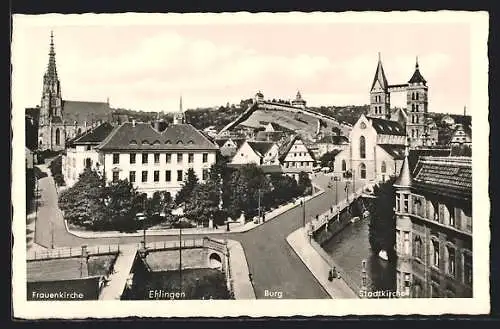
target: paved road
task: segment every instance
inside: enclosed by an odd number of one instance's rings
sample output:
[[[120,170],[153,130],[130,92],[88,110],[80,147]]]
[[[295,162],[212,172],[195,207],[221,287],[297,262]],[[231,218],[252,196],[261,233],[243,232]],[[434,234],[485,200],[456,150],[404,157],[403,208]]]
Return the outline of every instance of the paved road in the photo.
[[[303,207],[297,207],[250,231],[242,233],[219,234],[213,237],[221,239],[228,238],[239,241],[242,245],[245,252],[254,283],[254,287],[257,298],[266,298],[266,292],[282,292],[283,298],[296,299],[311,298],[309,299],[328,298],[328,295],[287,243],[285,239],[292,232],[303,225]],[[42,196],[42,201],[36,226],[36,242],[49,248],[54,240],[54,247],[70,246],[115,244],[135,243],[140,241],[142,237],[102,238],[86,239],[73,236],[66,231],[61,213],[57,206],[57,195],[52,177],[48,176],[40,179],[39,184]],[[335,202],[335,183],[328,187],[331,177],[319,173],[313,180],[315,184],[325,189],[325,193],[307,202],[305,207],[306,223],[312,217],[325,211]],[[179,239],[175,236],[147,236],[148,241],[166,241]],[[344,183],[339,182],[339,200],[344,192]],[[191,235],[184,238],[200,238],[206,235],[195,236]],[[53,225],[53,239],[51,232],[51,225]]]

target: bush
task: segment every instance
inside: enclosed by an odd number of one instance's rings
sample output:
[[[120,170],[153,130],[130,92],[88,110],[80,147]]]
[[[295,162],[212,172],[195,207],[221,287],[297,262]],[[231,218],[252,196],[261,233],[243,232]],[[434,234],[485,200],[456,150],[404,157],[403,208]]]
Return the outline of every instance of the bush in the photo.
[[[180,220],[182,221],[180,221],[174,222],[172,225],[173,228],[182,228],[180,229],[189,228],[194,228],[195,226],[189,222]]]

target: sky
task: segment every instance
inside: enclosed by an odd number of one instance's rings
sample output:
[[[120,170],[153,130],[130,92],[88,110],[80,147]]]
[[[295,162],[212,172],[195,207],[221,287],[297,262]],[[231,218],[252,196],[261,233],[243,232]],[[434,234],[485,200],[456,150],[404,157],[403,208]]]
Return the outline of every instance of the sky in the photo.
[[[471,31],[467,22],[427,22],[416,19],[405,19],[393,22],[386,19],[364,20],[326,19],[312,19],[302,20],[292,15],[274,20],[272,14],[258,20],[246,19],[225,22],[222,15],[219,20],[202,21],[187,17],[175,19],[164,24],[168,16],[159,19],[141,20],[141,24],[133,24],[126,20],[119,23],[86,15],[77,15],[70,19],[61,15],[43,19],[39,16],[24,16],[20,19],[14,19],[13,42],[13,72],[23,108],[40,104],[43,75],[47,66],[51,29],[54,34],[57,68],[64,100],[106,101],[109,97],[111,106],[137,110],[170,112],[178,110],[181,94],[184,109],[225,105],[253,97],[259,89],[268,98],[292,99],[299,90],[309,106],[322,106],[362,105],[369,103],[369,92],[380,53],[389,84],[406,83],[413,74],[417,55],[421,73],[429,84],[429,112],[463,113],[464,106],[469,106],[471,99]],[[393,106],[405,106],[406,94],[396,93],[391,96]]]

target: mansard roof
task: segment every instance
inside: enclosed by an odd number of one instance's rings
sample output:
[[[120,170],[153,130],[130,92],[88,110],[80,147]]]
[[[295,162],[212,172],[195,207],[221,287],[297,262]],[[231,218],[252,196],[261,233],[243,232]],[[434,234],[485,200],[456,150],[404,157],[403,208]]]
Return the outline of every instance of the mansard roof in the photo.
[[[161,132],[154,129],[150,123],[136,123],[126,122],[117,127],[97,148],[101,150],[155,150],[159,151],[166,150],[216,150],[219,148],[190,124],[177,124],[171,125]]]
[[[399,122],[395,121],[371,117],[367,117],[371,122],[373,127],[376,131],[378,134],[389,135],[406,136],[406,134],[405,130],[401,124]]]
[[[472,200],[472,157],[421,157],[416,165],[414,177],[414,187],[421,189],[425,191],[459,199]]]

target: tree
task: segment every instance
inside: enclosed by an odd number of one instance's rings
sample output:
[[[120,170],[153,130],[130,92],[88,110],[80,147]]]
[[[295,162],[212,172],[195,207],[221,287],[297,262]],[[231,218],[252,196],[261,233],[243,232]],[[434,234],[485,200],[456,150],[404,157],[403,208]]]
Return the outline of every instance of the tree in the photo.
[[[306,172],[301,171],[299,174],[298,185],[299,192],[301,195],[305,195],[313,193],[312,192],[312,183],[309,176]]]
[[[333,150],[335,151],[331,151],[324,154],[320,157],[320,163],[321,167],[328,167],[332,169],[333,171],[334,167],[334,163],[336,155],[340,152]]]
[[[219,211],[219,202],[220,198],[219,193],[214,182],[208,181],[205,183],[200,184],[195,187],[189,200],[185,204],[185,216],[189,219],[203,225],[211,219],[214,219]]]
[[[107,218],[108,212],[105,202],[106,197],[105,192],[105,183],[103,178],[95,171],[89,168],[85,168],[75,185],[62,192],[59,198],[59,207],[64,213],[64,217],[70,222],[79,225],[90,226],[104,219],[102,218]]]
[[[177,205],[179,205],[183,203],[189,199],[193,190],[198,184],[198,179],[195,173],[193,168],[189,168],[186,175],[183,185],[180,191],[177,193],[175,201]]]
[[[370,209],[369,242],[373,252],[377,253],[381,250],[391,251],[394,247],[395,241],[395,225],[393,205],[395,192],[394,191],[393,185],[396,178],[394,177],[374,188],[374,193],[377,197],[371,205]]]

